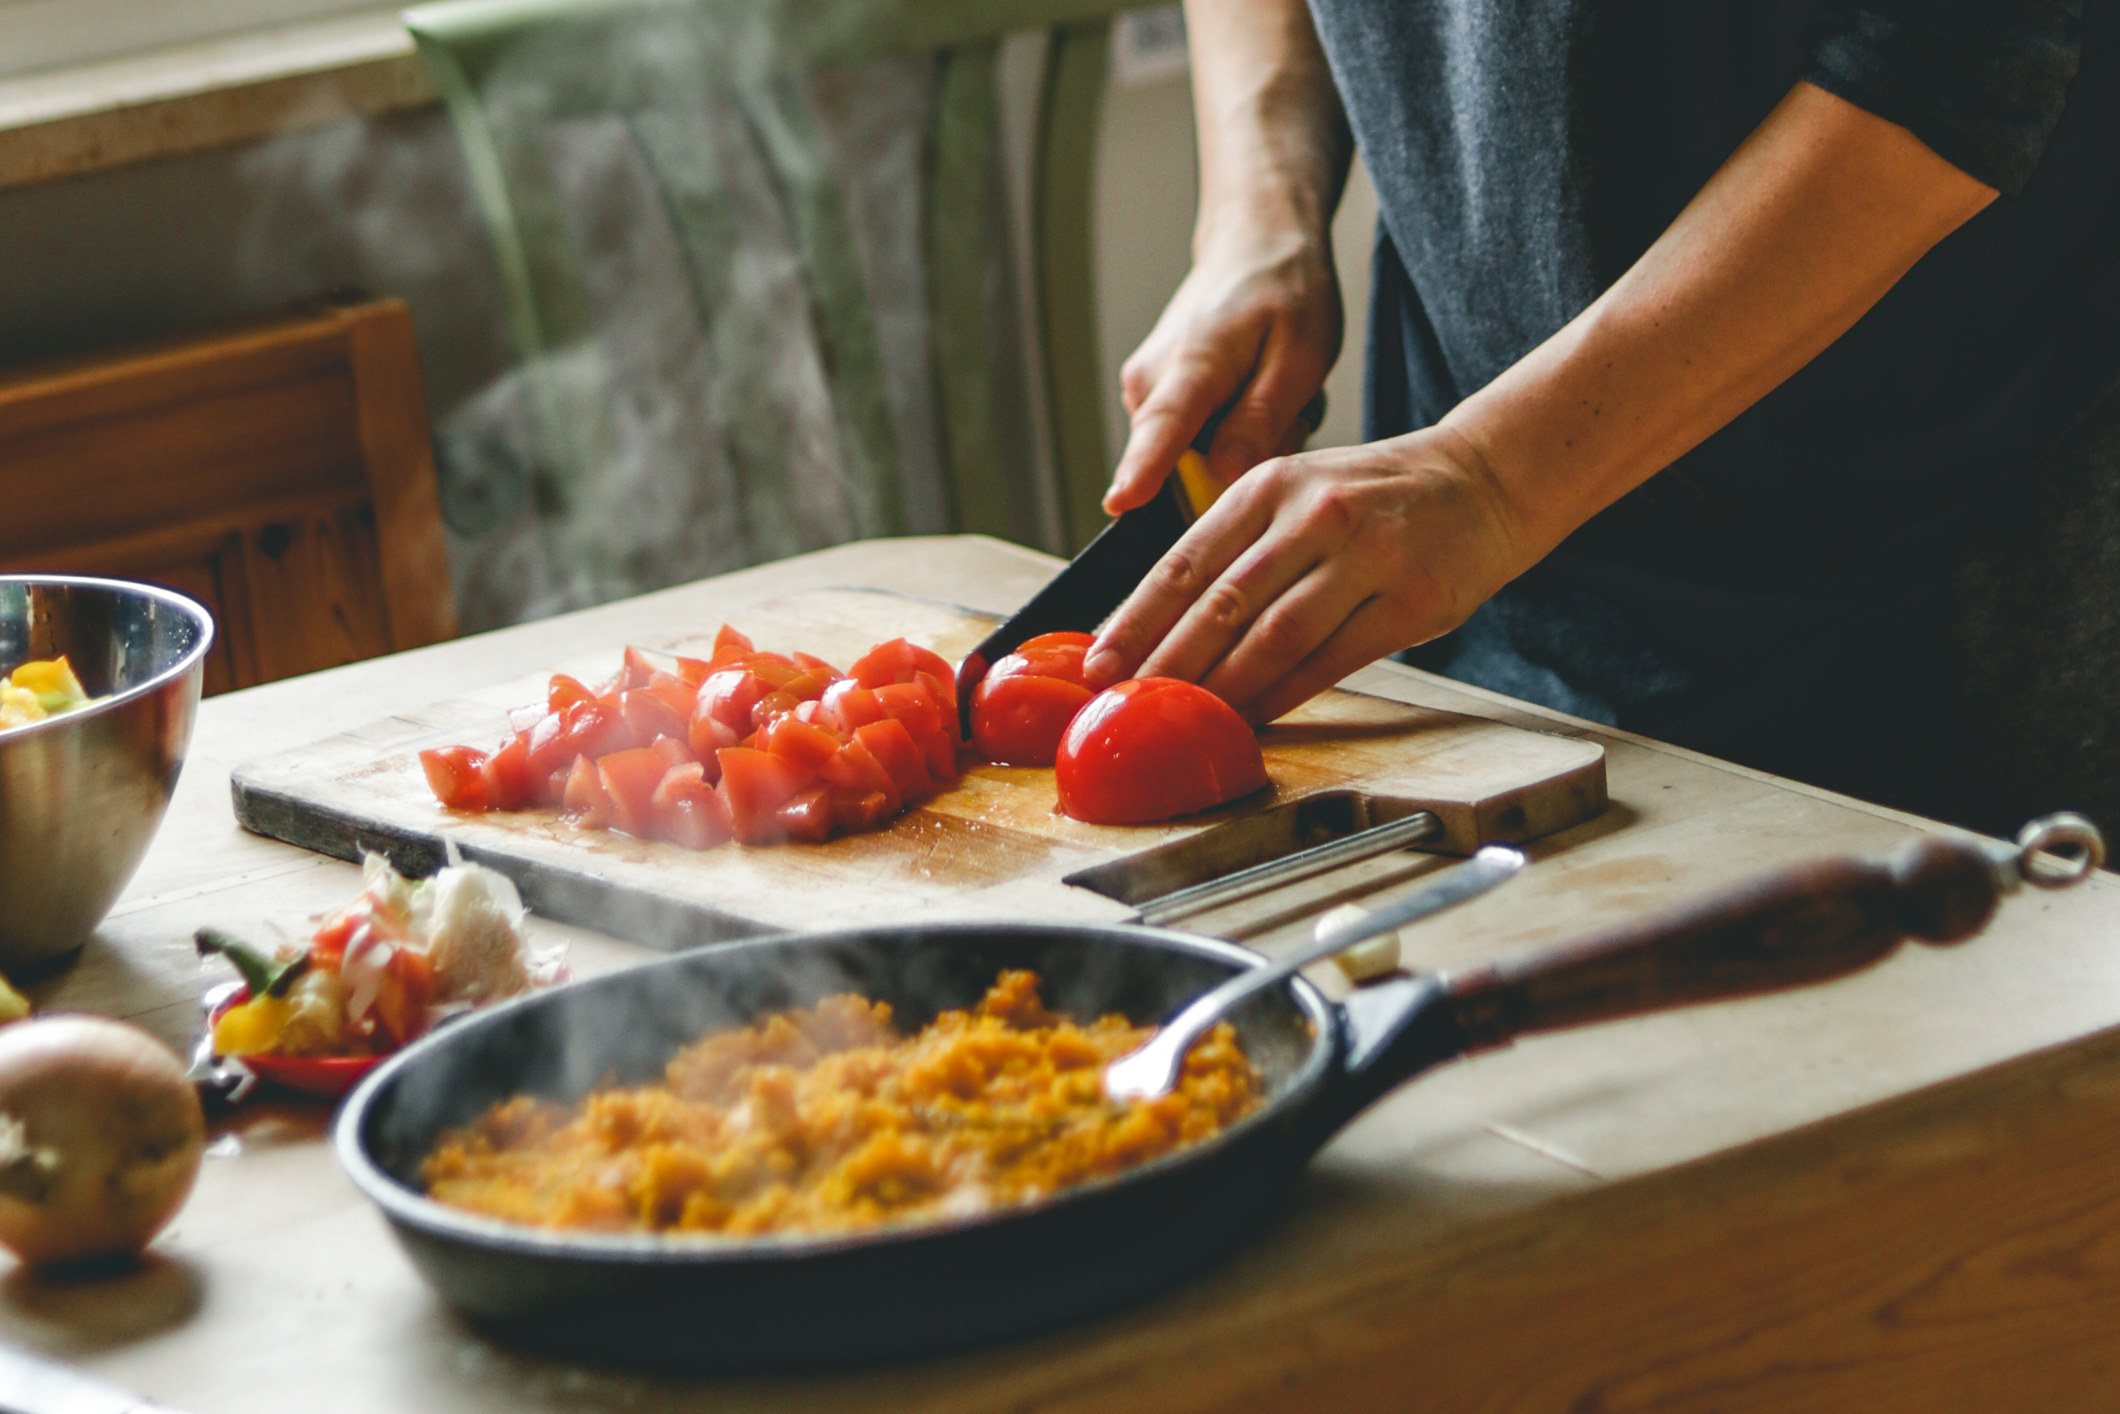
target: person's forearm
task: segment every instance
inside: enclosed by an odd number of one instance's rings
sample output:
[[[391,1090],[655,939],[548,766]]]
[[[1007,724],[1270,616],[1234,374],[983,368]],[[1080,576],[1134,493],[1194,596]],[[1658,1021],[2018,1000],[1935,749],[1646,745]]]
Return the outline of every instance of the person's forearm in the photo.
[[[1192,0],[1186,6],[1200,162],[1200,217],[1195,250],[1226,222],[1282,220],[1299,224],[1309,234],[1328,237],[1331,217],[1345,183],[1353,146],[1346,119],[1304,0]]]
[[[1860,318],[1925,253],[1997,194],[1944,161],[1908,132],[1809,85],[1799,85],[1733,156],[1646,254],[1582,315],[1443,419],[1478,452],[1509,505],[1525,563],[1542,556],[1575,527],[1705,439],[1806,364]]]

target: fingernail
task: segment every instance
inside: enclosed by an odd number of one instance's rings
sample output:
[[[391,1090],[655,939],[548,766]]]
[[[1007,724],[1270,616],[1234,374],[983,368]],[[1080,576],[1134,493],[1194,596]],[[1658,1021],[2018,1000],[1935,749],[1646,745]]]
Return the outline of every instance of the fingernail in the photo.
[[[1109,648],[1097,648],[1087,655],[1084,661],[1084,676],[1092,686],[1102,686],[1117,678],[1121,672],[1121,662],[1118,654]]]

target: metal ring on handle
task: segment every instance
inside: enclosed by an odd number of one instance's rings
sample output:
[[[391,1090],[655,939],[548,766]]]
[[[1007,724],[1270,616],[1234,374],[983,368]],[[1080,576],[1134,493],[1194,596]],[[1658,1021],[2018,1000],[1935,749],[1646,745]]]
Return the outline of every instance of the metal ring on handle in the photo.
[[[2062,889],[2079,883],[2105,864],[2106,848],[2102,834],[2090,820],[2072,812],[2059,812],[2031,821],[2017,834],[2017,869],[2024,881],[2041,889]]]

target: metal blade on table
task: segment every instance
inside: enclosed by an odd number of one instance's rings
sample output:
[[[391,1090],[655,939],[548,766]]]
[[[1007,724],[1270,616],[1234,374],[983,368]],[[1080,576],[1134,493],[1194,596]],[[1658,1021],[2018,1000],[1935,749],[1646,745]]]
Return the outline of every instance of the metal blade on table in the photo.
[[[172,1410],[84,1374],[64,1364],[0,1346],[0,1414],[178,1414]]]

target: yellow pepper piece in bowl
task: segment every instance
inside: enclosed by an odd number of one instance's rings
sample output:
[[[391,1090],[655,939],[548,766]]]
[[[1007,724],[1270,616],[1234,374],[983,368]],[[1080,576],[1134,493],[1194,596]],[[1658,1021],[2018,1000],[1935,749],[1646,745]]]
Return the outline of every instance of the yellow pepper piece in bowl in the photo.
[[[214,1051],[223,1056],[237,1056],[269,1052],[274,1049],[289,1018],[291,1004],[283,997],[265,995],[250,998],[224,1011],[213,1026]]]
[[[32,693],[47,713],[56,713],[86,704],[90,700],[65,656],[54,659],[24,662],[11,673],[10,682],[13,687]]]

